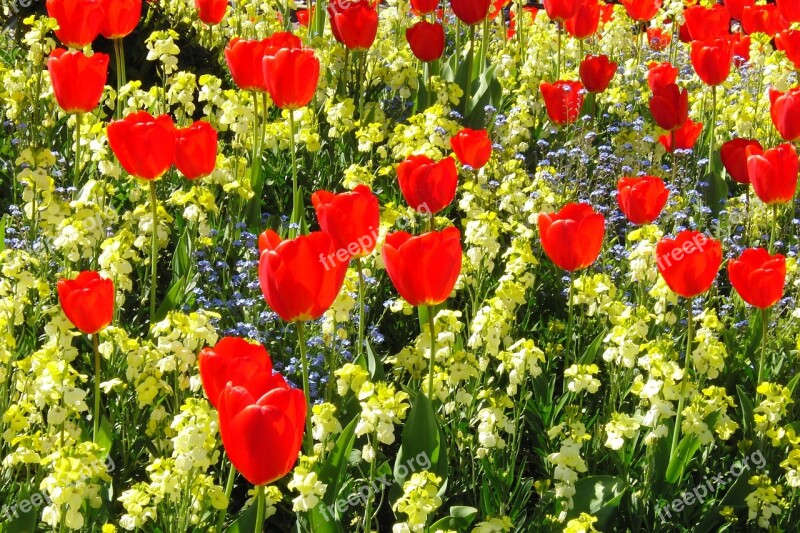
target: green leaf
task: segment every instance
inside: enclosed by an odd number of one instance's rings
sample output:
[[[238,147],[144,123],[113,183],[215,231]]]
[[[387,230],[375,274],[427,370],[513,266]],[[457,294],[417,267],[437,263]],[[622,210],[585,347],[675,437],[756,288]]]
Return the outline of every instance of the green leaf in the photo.
[[[599,476],[591,476],[580,479],[575,483],[575,494],[573,498],[573,508],[567,512],[567,519],[575,518],[582,513],[588,513],[598,518],[597,527],[602,530],[607,521],[613,516],[627,488],[627,484],[620,478],[612,476],[601,475]]]
[[[163,320],[169,312],[177,308],[180,303],[183,296],[191,291],[195,286],[194,282],[187,283],[185,277],[173,282],[158,309],[155,318],[157,322]]]
[[[181,235],[177,244],[173,257],[173,279],[181,278],[188,274],[189,268],[191,267],[189,250],[190,242],[189,230],[187,226]]]
[[[262,201],[263,188],[265,184],[265,177],[262,171],[262,162],[260,157],[255,159],[250,170],[250,182],[254,195],[249,201],[246,211],[247,222],[249,227],[256,227],[260,224]]]
[[[381,381],[385,381],[385,374],[382,362],[375,354],[368,339],[365,340],[366,367],[370,374],[371,380],[372,382]]]
[[[437,521],[430,527],[430,531],[444,530],[448,530],[466,531],[474,521],[479,511],[475,507],[461,506],[454,506],[450,508],[450,515]]]
[[[257,509],[257,505],[254,501],[245,511],[240,514],[237,518],[225,531],[225,533],[252,533],[255,529],[255,525]]]
[[[735,509],[744,509],[746,506],[745,498],[752,492],[752,488],[748,482],[750,475],[743,474],[736,478],[736,479],[722,499],[718,500],[716,504],[709,507],[704,511],[703,518],[694,529],[694,533],[708,533],[720,531],[717,527],[724,521],[719,513],[725,506]]]
[[[751,426],[753,419],[753,403],[745,390],[738,384],[736,387],[742,410],[742,427],[744,435],[749,435],[752,429]]]
[[[113,429],[108,419],[104,415],[100,422],[98,435],[96,441],[96,443],[103,452],[101,458],[104,459],[109,455],[113,444]]]
[[[595,360],[600,348],[603,344],[603,342],[606,336],[606,331],[602,331],[592,342],[586,349],[579,362],[580,364],[587,365],[592,364]]]
[[[681,479],[688,465],[700,447],[701,443],[697,435],[690,434],[683,437],[675,450],[675,455],[670,458],[666,473],[666,480],[670,483],[676,483]],[[708,416],[704,421],[709,427],[713,427],[720,413],[716,412]],[[673,428],[673,431],[678,431],[680,428]]]
[[[8,215],[4,215],[0,220],[0,252],[4,251],[5,247],[5,233],[9,218]]]
[[[727,198],[729,189],[728,185],[719,172],[712,172],[711,174],[707,174],[704,180],[708,182],[708,187],[705,188],[702,193],[706,202],[706,205],[711,209],[714,214],[718,214],[722,208],[723,204],[723,200]]]
[[[322,499],[323,503],[332,504],[335,502],[344,479],[348,462],[348,458],[355,442],[355,429],[359,418],[354,418],[345,428],[339,436],[333,448],[327,458],[319,474],[319,481],[327,485],[326,492]]]

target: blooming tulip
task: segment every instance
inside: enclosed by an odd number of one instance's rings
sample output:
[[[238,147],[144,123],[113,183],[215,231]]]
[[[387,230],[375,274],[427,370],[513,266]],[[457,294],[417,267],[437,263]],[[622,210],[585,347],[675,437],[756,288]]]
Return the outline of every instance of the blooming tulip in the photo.
[[[549,259],[561,269],[571,272],[583,269],[591,265],[597,258],[602,247],[605,230],[605,220],[602,214],[595,212],[589,204],[583,203],[571,203],[563,207],[559,212],[550,214],[540,214],[538,218],[538,226],[543,248]]]
[[[742,66],[750,60],[750,54],[751,40],[750,36],[744,35],[740,33],[731,34],[730,38],[733,58],[733,63],[737,68]]]
[[[795,0],[776,0],[777,7],[784,19],[789,23],[796,22],[800,22],[800,4]]]
[[[680,127],[672,131],[672,134],[659,136],[659,142],[664,146],[667,151],[671,153],[677,150],[685,150],[693,148],[702,131],[703,127],[703,123],[696,123],[689,119]],[[675,143],[674,147],[672,142],[674,137]]]
[[[756,146],[752,146],[746,149],[748,174],[756,194],[765,204],[783,204],[792,201],[796,191],[800,164],[797,154],[793,145],[786,143],[765,151]]]
[[[337,250],[332,236],[325,232],[314,232],[283,241],[273,230],[267,230],[265,239],[259,243],[265,247],[261,254],[259,265],[259,281],[264,296],[271,309],[287,322],[307,321],[316,320],[330,307],[341,289],[347,269],[350,255],[347,250]]]
[[[215,170],[218,139],[217,131],[206,121],[197,121],[190,126],[176,131],[175,167],[188,179],[193,180],[210,175]]]
[[[742,29],[746,34],[761,33],[772,36],[782,29],[788,29],[776,5],[772,4],[762,5],[747,6],[742,10],[741,23]]]
[[[260,397],[275,388],[286,388],[286,382],[280,374],[273,372],[272,362],[266,349],[261,344],[253,344],[241,338],[235,337],[225,337],[217,342],[216,346],[203,348],[198,355],[198,363],[202,384],[209,401],[215,408],[219,408],[219,395],[228,383],[247,389],[255,397]]]
[[[657,267],[668,286],[673,292],[686,298],[691,298],[707,291],[714,282],[722,260],[722,250],[720,242],[706,236],[700,232],[689,230],[683,230],[674,239],[664,238],[657,244],[656,251]]]
[[[598,0],[582,0],[579,4],[578,12],[572,17],[564,21],[564,28],[569,34],[578,39],[585,39],[595,34],[598,28],[600,19],[600,9]]]
[[[361,51],[368,50],[372,45],[377,35],[378,23],[378,12],[368,0],[334,0],[329,2],[327,8],[330,18],[331,29],[336,40],[341,43],[349,50]]]
[[[560,125],[565,125],[573,123],[577,120],[584,101],[584,88],[580,81],[565,81],[561,80],[554,83],[542,82],[540,88],[545,104],[548,115],[553,122]]]
[[[697,5],[687,8],[684,12],[687,28],[692,40],[707,41],[725,37],[730,33],[730,15],[727,9],[722,5],[718,4],[708,8],[703,6]]]
[[[652,176],[644,176],[642,177],[623,177],[618,182],[618,193],[617,198],[620,209],[630,222],[637,225],[649,224],[656,220],[661,213],[669,197],[669,193],[662,179]]]
[[[439,6],[439,0],[411,0],[411,4],[412,8],[417,14],[421,16],[434,12]]]
[[[800,30],[785,30],[776,34],[775,41],[776,49],[784,52],[786,56],[793,64],[795,69],[800,69]]]
[[[743,184],[749,184],[750,180],[747,167],[747,148],[754,146],[760,151],[762,148],[761,144],[756,140],[737,138],[726,142],[720,147],[720,156],[723,164],[728,173],[734,181]]]
[[[371,253],[376,245],[379,226],[380,209],[378,199],[367,185],[359,185],[351,192],[336,194],[323,190],[315,192],[311,197],[313,206],[316,212],[320,228],[331,235],[337,250],[347,250],[350,257],[355,258],[363,257]]]
[[[437,162],[424,155],[412,155],[397,166],[397,173],[399,185],[406,202],[415,210],[430,215],[437,213],[449,205],[454,200],[458,182],[458,172],[454,161],[451,157],[447,157]]]
[[[129,115],[125,119],[112,121],[107,128],[107,133],[109,145],[124,169],[133,176],[141,179],[152,180],[160,177],[173,165],[176,145],[176,131],[172,120],[167,114],[154,117],[145,111],[140,111]]]
[[[99,104],[107,78],[107,73],[109,57],[105,54],[99,52],[87,57],[82,51],[76,51],[68,52],[64,49],[58,48],[51,53],[47,64],[53,90],[56,100],[61,108],[68,113],[88,113],[95,109]]]
[[[549,18],[554,21],[563,22],[576,16],[583,0],[544,0],[543,2],[545,10]]]
[[[724,0],[724,6],[728,11],[732,19],[741,20],[742,14],[743,9],[748,6],[755,6],[755,0]]]
[[[491,0],[450,0],[452,10],[456,17],[464,23],[469,26],[475,25],[482,22],[487,18],[492,2]]]
[[[671,41],[671,35],[663,29],[658,27],[650,27],[646,29],[647,41],[649,46],[652,50],[659,51],[666,49],[669,45]]]
[[[474,169],[479,169],[486,165],[491,157],[492,149],[492,144],[490,139],[486,130],[473,130],[465,127],[450,139],[450,143],[452,148],[459,160],[463,165],[467,165]]]
[[[677,81],[678,69],[668,62],[658,63],[652,62],[648,64],[647,82],[651,91],[655,91],[657,87],[673,84]]]
[[[610,61],[608,57],[604,55],[597,56],[587,55],[580,64],[579,70],[581,81],[588,92],[595,93],[600,93],[605,91],[608,87],[617,70],[617,63]]]
[[[794,87],[784,93],[771,88],[769,89],[770,109],[770,114],[775,127],[783,139],[789,141],[795,141],[800,139],[800,87]]]
[[[279,385],[258,397],[245,388],[228,383],[219,395],[219,421],[222,443],[233,466],[251,483],[258,486],[271,483],[285,476],[295,465],[302,442],[307,410],[307,403],[303,392],[287,385]]]
[[[62,43],[69,47],[80,49],[88,45],[98,37],[103,23],[104,12],[101,0],[46,0],[46,7],[48,16],[55,19],[58,23],[59,29],[55,31],[56,35]]]
[[[693,41],[691,47],[691,62],[695,71],[702,81],[708,85],[713,86],[722,84],[727,78],[731,70],[732,56],[732,49],[730,40],[726,38],[709,41]]]
[[[284,48],[271,55],[266,55],[262,61],[263,72],[268,92],[273,101],[278,108],[292,110],[302,108],[309,104],[313,98],[317,88],[320,72],[320,63],[312,49]]]
[[[422,61],[426,62],[430,62],[440,58],[444,52],[445,46],[445,32],[441,23],[433,23],[423,20],[421,20],[406,29],[406,38],[413,54]]]
[[[415,237],[403,231],[390,234],[386,237],[382,252],[383,258],[387,273],[399,294],[412,306],[433,306],[444,302],[452,292],[461,270],[462,258],[462,249],[460,241],[460,232],[455,227],[449,227],[441,231],[433,231]]]
[[[142,5],[142,0],[102,0],[104,14],[100,32],[107,39],[120,39],[129,35],[136,27],[141,17]]]
[[[785,257],[780,254],[771,255],[768,251],[762,248],[745,249],[739,258],[731,260],[728,264],[728,273],[731,284],[745,302],[760,309],[767,309],[779,301],[783,295],[786,278],[786,266]]]
[[[225,59],[234,81],[240,89],[248,91],[266,92],[267,88],[264,76],[262,63],[267,44],[265,40],[245,40],[235,36],[229,42],[224,51]]]
[[[653,95],[649,102],[650,110],[654,120],[658,126],[666,130],[671,131],[680,127],[687,122],[688,114],[688,92],[673,83],[656,87],[653,91]]]
[[[662,4],[662,0],[620,0],[630,18],[636,21],[649,21],[655,16]]]
[[[100,331],[111,324],[113,318],[115,293],[113,281],[103,278],[96,271],[83,271],[74,280],[60,279],[57,284],[57,290],[62,310],[72,324],[84,333],[92,335]]]
[[[228,0],[194,0],[194,4],[197,11],[199,19],[206,24],[211,25],[216,25],[220,23],[225,16],[228,6]]]

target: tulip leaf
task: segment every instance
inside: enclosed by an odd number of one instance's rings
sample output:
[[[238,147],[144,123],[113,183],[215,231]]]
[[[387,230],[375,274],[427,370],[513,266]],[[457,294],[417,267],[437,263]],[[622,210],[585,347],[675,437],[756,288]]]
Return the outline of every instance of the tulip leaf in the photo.
[[[750,435],[752,422],[753,422],[753,403],[747,392],[738,384],[736,387],[742,410],[742,428],[744,436]]]
[[[430,527],[430,531],[447,530],[466,531],[474,521],[479,511],[475,507],[461,506],[454,506],[450,508],[450,515],[437,521]]]
[[[185,277],[173,282],[156,313],[156,322],[163,320],[169,312],[177,308],[181,300],[182,296],[194,289],[195,285],[195,281],[187,281]]]
[[[97,446],[103,451],[101,458],[105,459],[110,453],[113,443],[113,429],[108,419],[104,416],[100,420],[99,430],[96,441]]]
[[[250,170],[250,180],[251,188],[254,194],[247,205],[246,214],[247,223],[252,228],[259,226],[261,217],[262,198],[263,188],[266,182],[262,168],[262,164],[261,157],[255,157]]]
[[[382,362],[375,354],[368,339],[366,339],[365,342],[366,364],[366,369],[370,372],[371,381],[385,381],[385,375]]]
[[[677,447],[674,455],[670,457],[666,472],[666,480],[670,483],[677,483],[682,477],[688,465],[700,447],[701,443],[699,437],[693,434],[690,434],[683,437]],[[704,421],[708,427],[713,427],[716,421],[719,416],[719,412],[714,412],[706,417]],[[678,431],[680,428],[673,428],[673,431]]]
[[[27,512],[22,512],[19,506],[15,507],[13,512],[9,510],[5,517],[12,516],[13,518],[8,522],[0,526],[1,533],[33,533],[36,529],[39,508],[35,506],[30,505]],[[27,495],[24,500],[32,504],[32,499]],[[43,495],[37,494],[43,499]],[[20,497],[19,502],[24,501]]]
[[[5,231],[7,226],[8,220],[8,215],[4,215],[0,220],[0,252],[5,251]]]
[[[255,525],[257,509],[257,506],[254,501],[246,510],[239,515],[233,523],[231,523],[225,531],[225,533],[251,533],[255,531],[256,523]]]
[[[614,476],[598,475],[579,479],[575,484],[575,493],[573,497],[573,507],[567,511],[567,519],[572,519],[583,513],[590,514],[598,519],[597,526],[604,529],[603,527],[615,513],[624,494],[628,487],[624,480]]]
[[[722,210],[724,200],[727,199],[729,189],[728,185],[719,172],[714,172],[706,175],[705,180],[708,185],[702,192],[707,205],[716,216]]]
[[[481,74],[473,85],[468,111],[467,122],[471,127],[478,128],[482,127],[486,119],[486,108],[489,104],[497,108],[502,92],[502,88],[496,79],[495,74],[495,65],[492,65]]]
[[[355,442],[355,429],[359,418],[354,418],[345,428],[339,436],[334,446],[323,465],[319,476],[319,480],[327,485],[327,489],[325,494],[322,499],[323,503],[332,504],[334,503],[341,487],[351,451]]]

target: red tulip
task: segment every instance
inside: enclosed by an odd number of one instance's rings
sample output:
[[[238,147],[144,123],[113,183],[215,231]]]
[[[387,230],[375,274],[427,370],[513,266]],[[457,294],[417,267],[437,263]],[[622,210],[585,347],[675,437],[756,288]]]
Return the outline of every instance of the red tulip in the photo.
[[[743,184],[749,184],[750,180],[747,167],[747,148],[752,147],[757,147],[759,151],[763,150],[761,144],[756,140],[737,138],[726,142],[720,148],[720,155],[722,162],[728,173],[734,181]]]
[[[307,106],[313,98],[317,88],[320,72],[320,63],[312,49],[284,48],[271,55],[266,55],[263,59],[263,71],[268,91],[277,108],[293,110]]]
[[[692,40],[708,41],[725,37],[730,33],[730,15],[727,9],[723,5],[717,4],[712,7],[708,8],[698,5],[687,8],[684,12],[687,28]]]
[[[776,0],[777,7],[784,19],[789,23],[796,22],[800,22],[800,4],[795,0]]]
[[[730,73],[732,58],[732,47],[729,39],[724,38],[711,41],[693,41],[691,45],[691,61],[695,71],[702,81],[708,85],[713,86],[722,84],[727,78]]]
[[[679,41],[683,43],[692,43],[693,39],[689,32],[687,24],[685,22],[679,26],[678,37]]]
[[[689,230],[683,230],[674,239],[664,238],[658,243],[656,249],[657,267],[668,286],[673,292],[686,298],[690,298],[706,292],[714,282],[722,260],[722,250],[720,242],[706,236],[700,232]]]
[[[311,9],[300,9],[295,12],[298,22],[300,26],[308,28],[309,24],[310,17],[312,16],[313,8]]]
[[[102,0],[104,15],[100,33],[107,39],[121,39],[131,34],[138,24],[141,16],[142,8],[142,0]]]
[[[600,19],[602,24],[606,24],[613,20],[614,16],[614,4],[608,4],[603,1],[600,4]]]
[[[568,19],[575,17],[582,3],[582,0],[544,0],[543,4],[548,17],[552,20],[560,22],[564,22]]]
[[[564,21],[564,29],[572,36],[578,39],[585,39],[595,34],[598,29],[600,18],[600,9],[598,0],[580,0],[577,13],[572,17]]]
[[[786,278],[786,266],[785,257],[780,254],[770,255],[768,251],[762,248],[745,249],[738,259],[732,259],[728,264],[728,271],[730,282],[737,292],[745,302],[760,309],[767,309],[779,301],[783,295]]]
[[[579,70],[581,81],[588,92],[595,93],[600,93],[605,91],[608,87],[617,70],[617,63],[611,62],[607,56],[603,55],[598,56],[588,55],[583,60],[580,65]]]
[[[445,46],[445,32],[441,23],[432,23],[425,20],[420,20],[406,30],[406,39],[415,57],[425,62],[430,62],[440,58],[444,52]]]
[[[358,51],[368,50],[372,45],[377,35],[378,23],[378,11],[366,0],[334,0],[329,2],[327,8],[334,37],[348,49]]]
[[[265,40],[245,40],[235,36],[229,42],[224,51],[225,59],[234,81],[240,89],[249,91],[266,92],[267,89],[263,71],[262,62],[267,44]]]
[[[227,384],[247,389],[255,397],[260,397],[275,388],[286,388],[286,382],[280,374],[273,372],[272,362],[266,349],[261,344],[253,344],[241,338],[235,337],[224,337],[213,347],[204,347],[198,355],[198,363],[202,384],[209,401],[215,408],[219,408],[219,396]]]
[[[644,176],[642,177],[623,177],[618,182],[618,193],[617,198],[620,209],[630,222],[637,225],[649,224],[655,221],[661,213],[669,197],[669,193],[662,179],[652,176]]]
[[[140,111],[129,115],[125,119],[112,121],[107,128],[107,133],[109,145],[124,169],[131,175],[141,179],[150,180],[158,178],[162,175],[171,167],[174,160],[176,144],[176,131],[172,120],[167,114],[154,117],[145,111]]]
[[[656,15],[662,4],[662,0],[621,0],[622,3],[630,18],[636,21],[649,21]]]
[[[211,25],[216,25],[220,23],[225,16],[228,6],[228,0],[194,0],[194,5],[197,10],[199,19],[206,24]]]
[[[510,4],[511,0],[492,0],[490,10],[488,17],[491,20],[495,20],[497,17],[508,4]]]
[[[773,3],[766,5],[747,6],[742,10],[741,23],[742,28],[746,34],[761,33],[772,36],[782,29],[787,29],[788,27],[777,8]]]
[[[425,233],[419,236],[413,236],[403,231],[387,235],[382,251],[383,259],[387,273],[399,294],[412,306],[433,306],[444,302],[452,292],[461,270],[462,260],[462,249],[460,241],[460,232],[454,227],[449,227],[443,230]]]
[[[184,176],[191,180],[208,176],[214,171],[216,164],[218,137],[217,131],[207,122],[197,121],[190,126],[176,131],[175,166]]]
[[[271,483],[285,476],[296,463],[302,442],[307,411],[307,403],[303,392],[287,385],[277,386],[258,398],[245,388],[228,383],[219,396],[219,413],[220,435],[226,452],[233,466],[251,483],[259,486]]]
[[[740,33],[731,34],[730,38],[732,49],[733,59],[733,63],[737,68],[742,66],[750,60],[750,54],[751,40],[750,36],[744,35]]]
[[[677,81],[678,69],[668,62],[659,63],[651,62],[648,66],[647,80],[650,90],[655,91],[657,87],[673,84]]]
[[[676,150],[685,150],[693,148],[702,131],[703,123],[695,123],[688,118],[681,127],[674,130],[675,146],[672,146],[672,135],[668,134],[660,136],[659,141],[665,148],[668,152],[672,153]]]
[[[377,237],[379,226],[380,209],[378,199],[367,185],[359,185],[351,192],[336,194],[323,190],[315,192],[311,198],[321,230],[328,233],[332,236],[337,251],[345,249],[352,258],[364,257],[373,251],[377,243]]]
[[[795,141],[800,139],[800,87],[794,87],[784,93],[771,88],[769,89],[770,109],[770,114],[772,118],[772,122],[783,139],[789,141]]]
[[[259,279],[261,288],[269,307],[287,322],[306,321],[316,320],[330,307],[341,289],[347,269],[350,255],[347,250],[337,249],[332,236],[325,232],[315,232],[284,241],[272,230],[267,230],[265,239],[259,243],[265,246],[261,254],[259,266]]]
[[[424,155],[412,155],[398,165],[397,172],[399,186],[406,201],[414,210],[431,215],[437,213],[449,205],[455,197],[458,181],[458,172],[454,160],[449,156],[437,162]]]
[[[115,294],[114,286],[111,280],[103,278],[95,271],[83,271],[73,280],[62,279],[57,282],[57,290],[61,307],[67,317],[74,326],[84,333],[92,335],[110,325],[113,319]]]
[[[467,165],[476,170],[481,168],[487,164],[491,157],[492,151],[492,143],[486,130],[473,130],[465,127],[450,139],[450,143],[452,148],[459,160],[463,165]]]
[[[745,7],[755,5],[755,0],[724,0],[724,6],[728,11],[732,19],[740,20],[742,16],[742,12]]]
[[[99,104],[107,78],[107,73],[109,58],[106,54],[97,52],[88,57],[81,51],[68,52],[58,47],[51,54],[47,65],[55,97],[60,107],[67,113],[88,113],[94,110]]]
[[[104,12],[101,0],[47,0],[46,5],[48,16],[55,19],[58,23],[59,29],[55,31],[56,35],[62,43],[69,47],[80,49],[88,45],[98,37],[103,23]]]
[[[784,52],[786,56],[793,64],[795,69],[800,69],[800,30],[785,30],[775,34],[775,41],[776,49]]]
[[[544,251],[553,263],[561,269],[571,272],[583,269],[591,265],[597,258],[602,247],[605,230],[605,221],[603,215],[594,211],[590,205],[585,203],[571,203],[563,207],[559,212],[550,214],[540,214],[538,218],[538,227]]]
[[[646,31],[648,44],[652,50],[659,51],[666,49],[669,45],[671,41],[671,34],[659,27],[649,27]]]
[[[786,143],[765,151],[753,146],[746,149],[748,174],[756,195],[765,203],[769,205],[789,203],[793,199],[796,191],[800,164],[797,154],[793,145]]]
[[[482,22],[487,18],[492,2],[491,0],[450,0],[452,10],[457,18],[467,25],[475,25]]]
[[[671,131],[676,129],[686,123],[688,116],[688,92],[673,83],[656,87],[653,91],[653,95],[650,100],[649,105],[652,116],[657,125],[666,130]]]
[[[411,5],[414,11],[420,16],[428,14],[434,12],[439,6],[439,0],[411,0]]]
[[[560,80],[552,84],[547,82],[540,83],[540,88],[545,104],[548,115],[553,122],[560,125],[565,125],[573,123],[577,120],[584,101],[584,88],[580,81],[566,81]]]

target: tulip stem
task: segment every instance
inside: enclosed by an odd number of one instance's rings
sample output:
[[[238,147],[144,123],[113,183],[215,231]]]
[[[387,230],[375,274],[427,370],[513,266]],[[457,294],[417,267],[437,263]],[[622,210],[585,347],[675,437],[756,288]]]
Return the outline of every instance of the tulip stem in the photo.
[[[469,25],[469,48],[466,61],[466,67],[465,86],[463,89],[463,97],[464,101],[463,106],[463,115],[466,120],[469,113],[469,102],[471,98],[472,76],[472,68],[474,57],[475,31],[475,25]]]
[[[687,308],[688,312],[687,321],[687,340],[680,394],[676,416],[676,419],[671,446],[670,456],[671,460],[675,455],[681,431],[682,415],[684,404],[687,385],[691,368],[691,362],[694,331],[693,313],[692,310],[693,298],[687,299]]]
[[[355,260],[359,279],[358,297],[359,303],[359,312],[358,335],[357,357],[361,361],[363,354],[365,341],[364,337],[365,315],[365,277],[363,271],[362,257]]]
[[[434,368],[436,349],[435,315],[434,317],[435,310],[435,306],[429,305],[427,308],[430,342],[430,354],[428,384],[428,398],[432,401],[434,396],[433,392],[434,372]]]
[[[73,194],[73,196],[77,194],[77,190],[80,184],[80,172],[81,150],[81,134],[82,114],[78,112],[75,116],[76,120],[76,135],[75,157],[73,181],[73,186],[76,190]]]
[[[574,321],[573,303],[574,297],[574,277],[572,273],[570,273],[570,283],[568,295],[568,316],[567,333],[565,359],[565,370],[570,367],[572,347],[572,333]]]
[[[289,114],[290,140],[290,147],[292,168],[293,192],[293,206],[289,232],[290,238],[299,234],[299,227],[302,214],[299,208],[299,194],[298,177],[296,156],[295,135],[295,131],[294,110],[290,109]]]
[[[713,163],[715,142],[715,131],[717,116],[717,86],[715,85],[711,87],[712,91],[712,119],[710,127],[709,150],[708,175],[711,175],[713,167]]]
[[[765,308],[761,310],[762,325],[761,346],[760,358],[757,378],[756,389],[762,383],[765,358],[767,341],[768,327],[768,309]],[[756,391],[756,402],[757,404],[758,393]]]
[[[236,470],[232,463],[231,464],[229,459],[228,461],[230,468],[229,470],[225,488],[225,494],[226,498],[229,502],[233,487],[235,479],[236,474]],[[224,524],[225,517],[227,516],[227,507],[225,510],[221,510],[217,523],[215,531],[218,533],[222,533]]]
[[[676,179],[677,175],[678,159],[678,155],[676,149],[676,131],[674,128],[670,133],[670,138],[671,142],[670,146],[672,151],[672,170],[671,168],[672,176],[672,184],[677,187]]]
[[[561,64],[562,56],[562,39],[563,27],[561,22],[557,22],[557,29],[558,27],[557,36],[557,55],[556,76],[556,80],[560,79]]]
[[[313,455],[312,425],[311,427],[311,406],[309,388],[309,377],[308,364],[306,352],[306,344],[304,326],[305,328],[305,322],[297,322],[298,340],[302,370],[303,390],[306,401],[306,432],[304,441],[305,455],[309,456]]]
[[[769,252],[774,254],[774,248],[775,236],[776,228],[778,224],[778,205],[773,203],[772,207],[773,221],[770,233]]]
[[[93,423],[93,442],[98,443],[98,438],[100,422],[100,392],[101,370],[101,364],[99,348],[99,333],[94,333],[92,336],[92,341],[94,357],[94,368],[95,372],[94,387],[94,400]]]
[[[263,485],[256,486],[256,506],[257,504],[256,515],[254,533],[259,533],[263,532],[263,525],[265,518],[265,491]]]
[[[157,233],[158,227],[158,204],[156,192],[155,180],[149,180],[150,201],[151,205],[152,215],[151,246],[151,277],[150,300],[150,323],[152,328],[156,313],[157,268],[157,255],[158,237]]]
[[[124,54],[124,48],[122,39],[118,38],[113,40],[113,44],[115,56],[117,84],[117,101],[115,111],[115,118],[121,118],[122,114],[122,103],[121,94],[122,88],[126,83],[126,70]]]

